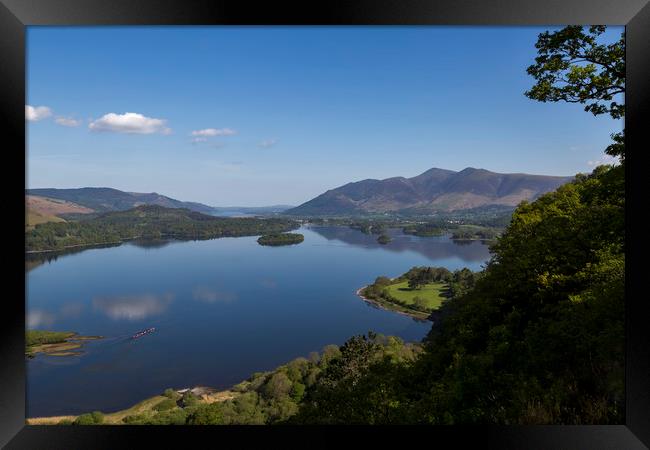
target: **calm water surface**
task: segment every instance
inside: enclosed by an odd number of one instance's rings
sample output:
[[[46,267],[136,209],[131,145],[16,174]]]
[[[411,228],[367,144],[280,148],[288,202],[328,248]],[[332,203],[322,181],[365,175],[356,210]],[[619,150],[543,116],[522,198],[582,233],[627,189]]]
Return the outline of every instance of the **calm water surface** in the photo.
[[[466,267],[478,271],[489,257],[488,247],[476,241],[461,246],[444,237],[419,238],[391,230],[394,240],[386,246],[376,243],[377,237],[344,227],[303,227],[304,243],[295,246],[265,247],[258,245],[255,237],[225,238],[203,241],[159,243],[132,243],[60,256],[35,266],[27,274],[27,320],[29,328],[78,332],[83,335],[102,335],[106,338],[86,344],[83,356],[71,357],[38,356],[27,362],[27,417],[72,414],[97,410],[110,412],[128,407],[169,387],[178,388],[202,385],[225,389],[249,377],[254,372],[268,370],[329,344],[341,344],[350,337],[370,330],[416,342],[424,337],[432,324],[370,306],[355,295],[355,291],[380,275],[397,276],[416,265],[444,266],[451,270]],[[157,327],[157,331],[134,341],[128,337],[147,327]]]

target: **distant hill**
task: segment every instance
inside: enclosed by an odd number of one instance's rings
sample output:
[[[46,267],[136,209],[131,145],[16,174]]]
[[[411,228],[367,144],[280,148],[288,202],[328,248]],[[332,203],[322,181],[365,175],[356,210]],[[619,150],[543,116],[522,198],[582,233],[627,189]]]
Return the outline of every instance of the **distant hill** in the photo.
[[[142,205],[156,205],[168,208],[184,208],[203,213],[211,213],[213,208],[204,204],[193,202],[184,202],[156,193],[144,193],[126,192],[110,188],[85,187],[74,189],[58,189],[50,188],[26,190],[26,194],[42,197],[67,201],[90,209],[96,212],[123,211]]]
[[[64,220],[61,215],[73,213],[82,214],[92,213],[91,209],[67,201],[31,195],[25,195],[26,211],[26,226],[29,228],[41,223],[52,222],[63,222]]]
[[[299,206],[285,212],[285,214],[305,216],[356,215],[383,213],[427,214],[435,212],[447,212],[485,207],[493,205],[514,207],[523,200],[532,200],[573,179],[573,177],[534,175],[520,173],[506,174],[496,173],[483,169],[467,168],[459,172],[437,168],[433,168],[413,178],[395,177],[382,180],[370,179],[352,183],[330,190]]]
[[[141,205],[129,210],[105,212],[84,221],[52,222],[44,223],[26,231],[26,251],[31,252],[60,250],[91,245],[112,244],[135,239],[210,239],[222,237],[255,236],[287,232],[300,227],[298,222],[288,218],[236,218],[216,217],[187,209],[169,208],[158,205]]]

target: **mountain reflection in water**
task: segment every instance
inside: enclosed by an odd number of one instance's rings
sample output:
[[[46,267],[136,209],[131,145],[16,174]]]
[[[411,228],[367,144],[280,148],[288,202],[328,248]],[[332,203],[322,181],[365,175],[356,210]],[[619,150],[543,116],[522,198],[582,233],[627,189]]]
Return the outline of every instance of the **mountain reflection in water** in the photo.
[[[329,240],[337,240],[350,245],[365,248],[380,248],[394,252],[413,251],[433,260],[456,257],[469,262],[480,262],[489,259],[489,247],[481,241],[455,241],[446,236],[422,237],[411,235],[403,234],[400,229],[390,229],[387,233],[393,240],[387,244],[378,244],[376,235],[363,233],[359,231],[345,226],[333,227],[325,227],[313,226],[309,229]],[[434,240],[437,245],[430,245]]]

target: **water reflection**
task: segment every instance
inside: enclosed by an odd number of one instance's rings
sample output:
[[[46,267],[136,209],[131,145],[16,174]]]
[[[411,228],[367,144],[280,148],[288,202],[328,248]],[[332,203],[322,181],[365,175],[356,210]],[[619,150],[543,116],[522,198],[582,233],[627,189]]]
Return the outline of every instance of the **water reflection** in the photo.
[[[47,262],[48,264],[56,262],[59,258],[79,253],[87,250],[114,247],[122,245],[122,243],[113,243],[109,244],[100,244],[89,246],[71,248],[57,251],[32,253],[25,253],[25,270],[27,272]]]
[[[26,324],[27,328],[31,329],[49,327],[60,319],[77,318],[80,316],[84,308],[82,303],[68,302],[61,305],[58,311],[54,312],[36,308],[30,308],[26,316]]]
[[[83,335],[99,335],[105,338],[84,344],[84,355],[77,358],[38,358],[28,361],[27,415],[34,416],[77,414],[93,410],[114,411],[125,409],[170,387],[202,384],[225,389],[249,377],[253,372],[270,370],[328,344],[342,344],[348,338],[371,330],[417,342],[431,330],[431,322],[419,322],[409,317],[369,306],[354,294],[357,289],[382,274],[399,275],[415,265],[443,265],[451,269],[467,266],[477,268],[482,262],[461,261],[477,249],[487,255],[487,248],[478,242],[459,247],[447,239],[413,237],[394,232],[395,240],[380,250],[375,237],[342,228],[301,229],[306,242],[291,248],[270,249],[258,245],[255,237],[207,240],[195,243],[176,242],[154,250],[126,244],[114,249],[80,252],[27,273],[27,303],[32,325],[38,323],[44,329],[78,332]],[[450,249],[451,259],[430,260],[437,246]],[[135,332],[154,325],[157,331],[140,340],[129,339]],[[417,247],[421,245],[432,247],[431,252]]]
[[[277,281],[276,281],[272,279],[264,279],[260,281],[260,285],[265,288],[269,289],[273,289],[277,287],[278,285]]]
[[[193,299],[206,303],[211,303],[222,302],[227,303],[233,301],[237,299],[237,295],[231,292],[226,292],[214,289],[209,287],[203,286],[198,286],[193,289]]]
[[[139,239],[130,241],[129,240],[129,244],[140,248],[147,249],[157,249],[165,247],[171,244],[174,240],[165,239],[167,240],[159,239]]]
[[[329,240],[337,240],[357,247],[368,248],[382,248],[394,252],[414,251],[432,260],[456,257],[468,262],[481,262],[490,258],[489,247],[478,241],[453,241],[448,236],[432,237],[421,237],[403,234],[400,229],[390,229],[387,234],[391,235],[392,241],[384,245],[377,243],[377,235],[367,235],[358,230],[343,226],[333,227],[323,227],[313,226],[309,229]]]
[[[93,306],[114,320],[126,319],[132,321],[139,320],[154,315],[160,314],[164,312],[173,299],[173,294],[169,293],[161,295],[147,294],[109,297],[93,298]]]
[[[46,327],[51,325],[56,321],[56,316],[52,313],[44,310],[38,309],[30,309],[26,317],[27,328],[33,328]]]

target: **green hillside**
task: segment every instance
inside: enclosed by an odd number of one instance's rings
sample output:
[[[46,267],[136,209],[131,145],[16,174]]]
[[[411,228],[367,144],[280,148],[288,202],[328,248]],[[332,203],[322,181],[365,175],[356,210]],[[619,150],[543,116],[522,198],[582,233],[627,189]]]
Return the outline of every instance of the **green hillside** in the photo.
[[[152,205],[145,205],[130,210],[106,213],[94,218],[77,222],[55,223],[43,223],[26,232],[26,251],[60,250],[67,247],[118,242],[129,239],[144,238],[203,239],[232,236],[250,236],[273,233],[285,232],[299,227],[298,223],[289,219],[226,218],[210,216],[186,209],[173,209]]]

